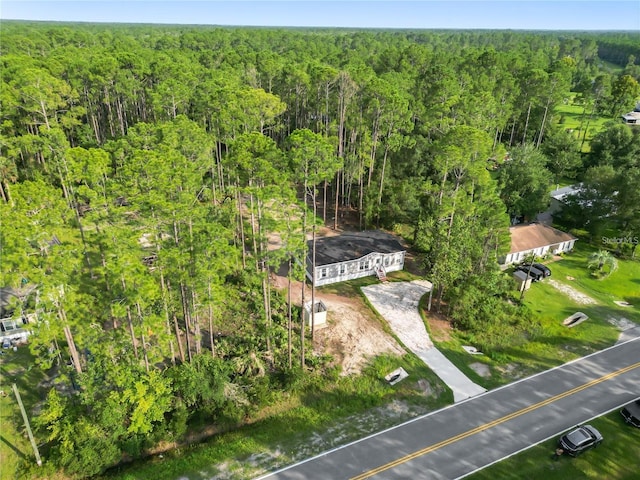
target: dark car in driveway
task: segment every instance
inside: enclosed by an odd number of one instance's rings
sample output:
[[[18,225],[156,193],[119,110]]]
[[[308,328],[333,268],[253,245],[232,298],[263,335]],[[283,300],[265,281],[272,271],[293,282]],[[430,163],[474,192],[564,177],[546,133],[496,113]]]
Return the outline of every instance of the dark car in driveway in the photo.
[[[637,399],[636,401],[629,404],[622,408],[620,412],[627,423],[636,427],[640,428],[640,399]]]
[[[535,281],[537,281],[541,280],[545,277],[544,272],[534,267],[526,265],[519,265],[515,270],[521,271],[529,275],[529,277]]]
[[[603,438],[599,431],[590,425],[580,425],[569,432],[561,436],[558,443],[559,446],[563,451],[571,456],[576,456],[592,448],[596,447],[602,442]]]
[[[547,277],[551,276],[551,271],[546,265],[538,263],[534,263],[533,266],[544,272],[545,277]]]
[[[520,266],[524,268],[522,269],[527,269],[530,265],[534,268],[542,272],[545,278],[551,276],[551,271],[546,265],[539,263],[534,263],[532,264],[523,264]]]

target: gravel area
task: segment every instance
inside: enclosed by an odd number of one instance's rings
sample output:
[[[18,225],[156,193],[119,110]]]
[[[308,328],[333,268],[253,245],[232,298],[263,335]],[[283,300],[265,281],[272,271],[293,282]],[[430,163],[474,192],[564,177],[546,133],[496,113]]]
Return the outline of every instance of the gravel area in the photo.
[[[568,296],[574,301],[579,304],[584,305],[596,304],[598,302],[587,295],[582,293],[570,286],[555,280],[548,279],[547,281],[555,288],[561,292]]]

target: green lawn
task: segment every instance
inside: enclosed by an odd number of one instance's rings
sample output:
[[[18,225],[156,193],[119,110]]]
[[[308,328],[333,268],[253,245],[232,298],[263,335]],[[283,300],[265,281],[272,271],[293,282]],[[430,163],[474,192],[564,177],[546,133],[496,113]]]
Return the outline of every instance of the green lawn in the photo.
[[[578,241],[573,252],[561,260],[549,265],[553,270],[553,278],[569,283],[575,288],[598,300],[603,305],[614,310],[619,314],[634,318],[636,322],[640,322],[640,261],[624,260],[618,260],[618,269],[609,276],[603,279],[597,279],[593,277],[587,267],[589,255],[597,251],[596,247]],[[618,307],[613,301],[626,301],[635,306],[632,307]],[[567,280],[567,277],[573,277],[575,280]]]
[[[484,387],[490,389],[553,367],[612,345],[616,342],[621,332],[612,322],[630,321],[640,325],[640,261],[620,260],[618,269],[607,278],[600,280],[593,278],[587,266],[588,256],[598,249],[582,242],[577,242],[574,252],[557,261],[548,263],[552,273],[551,280],[571,287],[577,291],[590,297],[598,303],[587,305],[578,303],[552,285],[549,279],[535,283],[525,294],[524,300],[530,311],[539,322],[540,328],[537,334],[509,348],[483,355],[469,355],[463,350],[462,345],[473,345],[473,338],[461,331],[453,331],[448,340],[434,339],[437,347],[459,368],[473,380]],[[565,327],[562,323],[564,319],[577,312],[584,312],[590,319],[572,328]],[[490,377],[481,377],[472,368],[473,363],[482,363],[489,367]],[[630,302],[633,307],[622,307],[615,304],[614,300]]]
[[[608,122],[612,119],[608,117],[603,117],[596,114],[590,119],[591,107],[573,103],[574,94],[567,103],[559,105],[555,110],[553,119],[554,123],[561,125],[564,128],[572,131],[578,140],[582,141],[586,129],[586,137],[582,151],[586,153],[589,151],[589,142],[603,127]]]
[[[573,479],[616,480],[637,479],[640,465],[640,429],[625,424],[619,412],[616,411],[589,422],[601,432],[604,439],[602,445],[576,458],[564,456],[554,461],[553,452],[557,443],[557,438],[550,439],[521,453],[487,468],[466,478],[471,480],[518,479],[531,479],[560,480]]]

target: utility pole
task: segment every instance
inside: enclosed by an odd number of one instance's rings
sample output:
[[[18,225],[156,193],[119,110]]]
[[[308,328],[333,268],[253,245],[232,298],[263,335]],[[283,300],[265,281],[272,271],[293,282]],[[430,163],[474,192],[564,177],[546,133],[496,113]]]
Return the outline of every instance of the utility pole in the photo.
[[[530,263],[529,261],[527,272],[527,276],[524,284],[522,288],[521,293],[519,300],[521,303],[523,299],[526,287],[528,281],[532,278],[531,275],[531,270],[533,266],[533,262],[534,262],[536,257],[535,254],[531,257]]]
[[[28,418],[20,396],[19,392],[15,383],[12,386],[15,395],[21,411],[28,434],[36,459],[37,465],[42,467],[42,462],[39,453],[38,449],[33,436]]]

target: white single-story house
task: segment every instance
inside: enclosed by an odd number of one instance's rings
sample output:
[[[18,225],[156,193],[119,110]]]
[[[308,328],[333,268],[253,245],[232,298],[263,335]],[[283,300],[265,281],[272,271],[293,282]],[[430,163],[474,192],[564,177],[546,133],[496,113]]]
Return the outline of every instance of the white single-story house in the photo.
[[[5,339],[14,340],[25,341],[32,332],[25,326],[33,324],[37,321],[37,317],[34,313],[29,315],[25,315],[17,319],[11,317],[0,319],[0,339],[5,340]]]
[[[312,241],[308,241],[308,252],[306,264],[306,272],[308,280],[313,281],[313,274],[315,270],[315,285],[319,286],[373,275],[384,276],[389,272],[403,270],[406,251],[395,236],[381,231],[364,231],[343,233],[337,236],[316,238],[315,269],[313,268],[312,255]]]
[[[568,197],[576,195],[580,192],[582,188],[582,184],[576,184],[557,189],[550,192],[550,200],[549,213],[555,213],[561,210],[566,201]]]
[[[0,287],[0,327],[0,339],[19,340],[24,341],[32,333],[28,328],[28,324],[33,324],[37,322],[37,315],[34,313],[27,313],[23,312],[21,316],[13,318],[13,314],[16,306],[15,301],[24,306],[30,296],[37,288],[38,284],[28,284],[19,288],[7,287]]]
[[[577,238],[569,234],[544,224],[537,223],[510,227],[511,243],[511,247],[509,253],[499,262],[503,265],[507,265],[523,261],[527,255],[532,254],[539,256],[543,256],[548,253],[557,254],[572,250]]]

